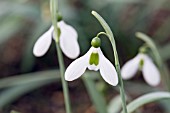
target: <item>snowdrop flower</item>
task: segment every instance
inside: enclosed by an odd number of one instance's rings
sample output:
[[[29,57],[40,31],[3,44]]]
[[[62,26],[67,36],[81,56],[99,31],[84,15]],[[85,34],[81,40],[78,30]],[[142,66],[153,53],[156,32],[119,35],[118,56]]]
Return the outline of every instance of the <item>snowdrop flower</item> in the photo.
[[[65,79],[68,81],[72,81],[76,79],[82,75],[85,71],[87,67],[89,70],[93,70],[95,71],[100,70],[100,73],[104,80],[111,85],[116,86],[118,83],[118,78],[117,73],[114,66],[112,64],[103,54],[100,48],[100,43],[101,43],[99,38],[98,37],[94,37],[96,38],[93,38],[92,43],[91,41],[92,46],[87,53],[83,56],[77,59],[70,64],[66,70],[65,75]]]
[[[149,85],[154,86],[158,85],[160,82],[160,75],[159,71],[149,56],[143,53],[139,53],[136,57],[127,62],[122,68],[121,72],[123,80],[124,79],[129,79],[133,77],[136,73],[138,70],[139,68],[142,72],[145,80]]]
[[[77,39],[78,37],[76,30],[71,26],[66,24],[64,21],[60,21],[59,23],[58,21],[59,32],[60,30],[59,35],[59,43],[62,50],[64,54],[68,57],[73,59],[77,57],[78,57],[79,53],[80,55],[80,50]],[[54,27],[55,26],[51,26],[49,30],[40,37],[36,42],[33,49],[33,54],[38,57],[40,57],[44,55],[48,50],[52,42],[52,36],[54,40],[56,40],[53,35]]]

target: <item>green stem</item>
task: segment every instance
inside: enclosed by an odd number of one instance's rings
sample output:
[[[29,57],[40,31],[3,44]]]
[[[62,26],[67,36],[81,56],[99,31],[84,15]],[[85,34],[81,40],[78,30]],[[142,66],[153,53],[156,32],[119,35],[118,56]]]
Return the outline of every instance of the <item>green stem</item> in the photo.
[[[169,74],[167,70],[166,71],[166,66],[164,64],[157,48],[153,40],[148,36],[140,32],[137,32],[136,34],[137,38],[141,39],[142,40],[149,46],[152,51],[155,58],[156,63],[160,71],[161,75],[164,75],[164,77],[162,77],[163,80],[166,85],[167,89],[170,91],[169,75]]]
[[[71,113],[71,109],[69,96],[68,85],[64,78],[64,74],[65,70],[64,65],[63,56],[60,48],[59,43],[56,43],[56,45],[58,57],[60,70],[61,78],[63,90],[65,103],[66,111],[66,113]]]
[[[68,85],[64,78],[65,67],[64,64],[63,57],[59,44],[59,39],[58,32],[57,21],[56,17],[58,17],[58,13],[57,15],[58,9],[58,0],[51,0],[50,3],[50,9],[51,13],[52,23],[54,27],[54,34],[56,43],[56,47],[58,58],[60,70],[62,85],[63,89],[64,97],[66,112],[67,113],[71,113],[71,109],[69,96]]]
[[[92,12],[92,13],[98,20],[104,29],[106,33],[104,33],[102,32],[97,35],[103,34],[106,35],[109,39],[111,43],[113,49],[115,61],[115,65],[117,73],[118,73],[119,82],[118,86],[119,84],[120,93],[122,101],[123,111],[125,113],[129,113],[127,112],[126,103],[125,94],[124,90],[124,86],[120,71],[120,68],[118,56],[115,42],[113,34],[110,28],[106,22],[97,12],[93,11]]]
[[[50,3],[50,7],[51,15],[52,23],[54,27],[54,35],[56,38],[55,37],[57,44],[59,42],[58,31],[57,27],[58,28],[57,26],[57,22],[58,22],[56,18],[57,16],[58,18],[58,13],[57,15],[58,9],[58,0],[51,0]]]

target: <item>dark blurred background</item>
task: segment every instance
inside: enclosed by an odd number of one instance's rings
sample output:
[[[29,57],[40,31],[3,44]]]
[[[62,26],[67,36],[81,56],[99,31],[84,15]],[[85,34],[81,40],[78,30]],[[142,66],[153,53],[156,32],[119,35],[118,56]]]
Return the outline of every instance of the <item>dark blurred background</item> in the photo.
[[[32,52],[33,46],[36,41],[51,25],[51,21],[49,7],[49,0],[0,0],[0,76],[2,81],[8,79],[6,78],[14,77],[8,81],[5,81],[0,90],[1,91],[0,98],[5,100],[0,102],[0,106],[2,108],[2,113],[9,113],[9,111],[14,109],[23,113],[64,113],[62,89],[60,82],[54,82],[46,80],[47,84],[43,87],[28,91],[17,97],[13,94],[19,95],[18,92],[22,92],[25,88],[21,90],[17,91],[13,89],[14,93],[10,89],[14,88],[13,86],[8,84],[12,83],[16,84],[27,80],[27,78],[17,79],[14,76],[20,77],[23,74],[31,73],[39,71],[48,71],[55,75],[53,71],[59,68],[54,42],[51,46],[47,54],[40,58],[35,57]],[[62,14],[65,21],[76,29],[79,35],[78,40],[80,44],[81,52],[80,56],[87,52],[90,46],[91,39],[96,36],[97,33],[103,30],[97,20],[90,14],[93,9],[103,16],[112,29],[116,42],[121,66],[128,60],[135,56],[138,52],[139,47],[144,43],[136,38],[135,33],[139,31],[143,32],[151,37],[155,42],[165,63],[170,66],[170,14],[170,0],[59,0],[59,10]],[[96,113],[91,103],[83,85],[80,79],[76,81],[69,83],[71,91],[71,95],[73,106],[75,113],[81,112],[86,113]],[[114,63],[111,45],[109,41],[106,37],[102,37],[102,49],[106,57]],[[73,60],[64,57],[65,65],[68,66]],[[30,80],[34,79],[34,74],[28,74]],[[44,73],[38,73],[39,76]],[[9,96],[8,94],[15,96],[13,97]],[[7,96],[12,98],[11,101]],[[80,107],[74,107],[79,105]]]

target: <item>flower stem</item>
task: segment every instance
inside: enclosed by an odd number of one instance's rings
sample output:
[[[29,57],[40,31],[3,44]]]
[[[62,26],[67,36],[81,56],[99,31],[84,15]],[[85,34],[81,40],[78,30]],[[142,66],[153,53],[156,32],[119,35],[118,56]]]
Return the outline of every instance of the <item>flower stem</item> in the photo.
[[[58,17],[58,13],[57,15],[58,9],[58,0],[50,0],[50,7],[51,15],[52,23],[54,27],[54,33],[55,39],[57,43],[59,42],[58,31],[57,27],[58,29],[57,25],[57,21],[58,22],[56,17]]]
[[[170,84],[169,80],[170,80],[168,71],[167,71],[166,67],[163,62],[158,50],[153,40],[148,36],[140,32],[137,32],[136,34],[137,38],[138,38],[144,41],[152,51],[155,58],[156,63],[160,71],[161,75],[164,75],[164,77],[162,77],[162,78],[164,82],[164,85],[165,83],[167,88],[170,92]]]
[[[104,29],[106,33],[104,33],[102,32],[97,35],[98,37],[101,33],[102,34],[106,35],[109,39],[111,43],[113,49],[115,61],[115,65],[117,73],[118,73],[119,82],[118,86],[119,84],[120,93],[122,101],[123,111],[123,113],[129,113],[127,112],[126,103],[125,94],[124,90],[124,86],[120,71],[120,68],[118,56],[117,52],[116,45],[113,34],[110,28],[106,22],[97,12],[93,11],[92,12],[92,13],[98,20]]]
[[[61,52],[61,50],[59,44],[60,43],[56,43],[56,46],[58,57],[60,70],[61,78],[63,90],[65,103],[66,111],[66,113],[71,113],[71,109],[69,96],[68,85],[64,78],[64,74],[65,70],[64,65],[63,56]]]
[[[51,13],[52,23],[54,27],[54,36],[56,40],[55,39],[56,43],[56,47],[58,58],[60,70],[61,80],[63,89],[64,97],[66,112],[67,113],[71,113],[71,109],[69,96],[68,85],[64,78],[65,67],[64,64],[63,57],[59,44],[58,28],[57,25],[57,18],[55,17],[58,17],[58,13],[57,15],[58,9],[58,0],[51,0],[50,3],[50,9]]]

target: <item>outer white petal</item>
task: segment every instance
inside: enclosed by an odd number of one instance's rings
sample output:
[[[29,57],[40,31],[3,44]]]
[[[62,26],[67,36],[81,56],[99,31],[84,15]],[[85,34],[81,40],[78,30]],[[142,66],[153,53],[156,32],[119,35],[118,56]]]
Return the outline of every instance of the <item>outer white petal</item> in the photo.
[[[131,78],[135,75],[138,70],[139,66],[139,63],[141,59],[141,55],[139,54],[134,58],[125,63],[121,70],[121,72],[122,78],[126,80]]]
[[[58,25],[60,29],[64,29],[66,31],[71,33],[64,35],[70,37],[70,35],[74,38],[76,38],[77,40],[78,36],[77,31],[71,26],[67,24],[63,21],[60,21],[58,24]]]
[[[154,86],[158,85],[160,82],[160,75],[159,71],[155,65],[152,61],[147,55],[144,60],[144,65],[142,70],[143,74],[145,80],[149,85]]]
[[[105,57],[99,47],[99,61],[100,73],[104,80],[111,85],[116,86],[118,83],[118,76],[114,66],[112,64],[109,60]]]
[[[70,64],[66,70],[65,75],[65,80],[70,81],[72,81],[76,79],[82,75],[85,71],[87,67],[89,64],[89,59],[92,49],[92,47],[85,55],[77,59]]]
[[[52,32],[54,28],[53,27],[52,25],[51,28],[38,39],[35,44],[33,48],[33,54],[38,57],[43,56],[48,50],[51,44],[52,40]]]
[[[80,49],[77,39],[78,36],[77,33],[74,28],[64,23],[64,21],[61,21],[58,25],[61,31],[59,42],[60,42],[60,46],[64,54],[68,57],[72,59],[77,58],[80,53]]]

